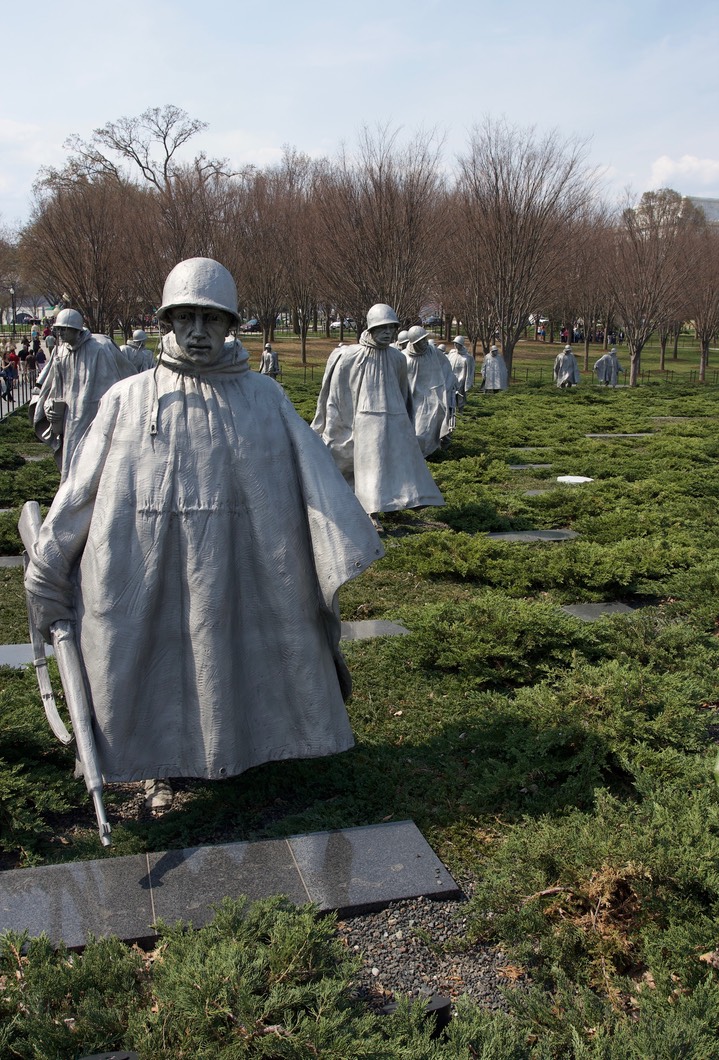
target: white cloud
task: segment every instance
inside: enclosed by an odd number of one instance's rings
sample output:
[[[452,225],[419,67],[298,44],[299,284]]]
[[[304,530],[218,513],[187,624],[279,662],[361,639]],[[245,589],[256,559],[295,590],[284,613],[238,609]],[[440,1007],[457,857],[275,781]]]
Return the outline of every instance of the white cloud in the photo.
[[[670,186],[677,177],[697,185],[711,185],[719,182],[719,159],[701,159],[692,155],[684,155],[675,160],[667,155],[662,155],[654,161],[651,171],[651,187],[656,188]]]

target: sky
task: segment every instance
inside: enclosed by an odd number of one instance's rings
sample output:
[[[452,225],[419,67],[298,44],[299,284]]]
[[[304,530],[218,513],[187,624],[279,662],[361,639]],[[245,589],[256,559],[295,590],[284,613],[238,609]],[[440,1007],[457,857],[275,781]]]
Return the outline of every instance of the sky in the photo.
[[[719,5],[713,0],[613,0],[587,5],[568,0],[316,0],[130,0],[105,5],[93,0],[37,0],[28,8],[16,1],[3,9],[2,39],[14,43],[0,97],[0,225],[19,226],[30,218],[33,182],[43,164],[61,168],[68,155],[62,144],[73,133],[85,138],[106,122],[172,103],[209,126],[190,143],[191,151],[228,159],[234,168],[278,162],[286,144],[314,157],[335,156],[343,144],[351,152],[361,128],[387,126],[409,139],[418,133],[443,137],[442,162],[450,172],[468,144],[472,129],[487,116],[543,134],[555,128],[562,140],[585,140],[587,164],[599,170],[608,199],[668,186],[685,195],[719,198]]]

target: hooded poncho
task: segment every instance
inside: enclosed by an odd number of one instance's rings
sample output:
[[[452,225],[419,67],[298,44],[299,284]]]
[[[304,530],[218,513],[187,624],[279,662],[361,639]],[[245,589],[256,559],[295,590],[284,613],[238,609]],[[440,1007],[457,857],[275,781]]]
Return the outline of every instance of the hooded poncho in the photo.
[[[215,778],[233,775],[266,761],[333,754],[354,743],[343,701],[351,683],[338,648],[340,629],[335,597],[340,584],[361,573],[383,550],[376,533],[322,444],[274,381],[249,370],[246,351],[237,343],[226,343],[224,362],[200,372],[181,361],[172,335],[155,370],[134,376],[109,390],[44,523],[25,581],[42,630],[57,618],[74,614],[94,712],[94,728],[101,768],[108,782],[179,776]]]
[[[407,362],[408,381],[410,394],[411,417],[414,425],[415,434],[422,453],[426,457],[438,450],[443,440],[451,435],[454,425],[456,381],[446,356],[428,341],[424,350],[418,351],[411,342],[404,351]]]
[[[445,502],[427,467],[416,438],[410,417],[411,411],[405,355],[394,346],[377,347],[368,331],[364,331],[360,343],[333,351],[327,364],[312,428],[322,437],[336,463],[366,512],[372,513],[433,505],[440,506]]]
[[[73,455],[81,439],[95,417],[101,397],[117,381],[134,375],[136,370],[110,338],[83,329],[74,348],[64,343],[57,348],[47,371],[43,378],[33,415],[33,423],[36,434],[51,444],[63,480],[67,476]],[[45,406],[58,401],[66,403],[62,436],[51,435]]]

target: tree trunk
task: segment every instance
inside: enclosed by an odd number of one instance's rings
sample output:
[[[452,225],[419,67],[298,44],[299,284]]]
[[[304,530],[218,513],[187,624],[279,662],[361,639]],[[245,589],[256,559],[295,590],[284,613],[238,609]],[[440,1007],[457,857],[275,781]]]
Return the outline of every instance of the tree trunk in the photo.
[[[585,328],[584,341],[584,371],[587,372],[589,371],[589,358],[590,336],[590,329]]]
[[[508,381],[511,385],[512,377],[512,373],[513,353],[516,340],[507,338],[503,338],[502,347],[502,351],[507,371]]]
[[[660,348],[659,371],[665,371],[666,348],[668,337],[668,333],[661,332],[660,335]]]
[[[702,337],[701,342],[699,376],[699,383],[706,383],[706,370],[708,362],[709,352],[709,339]]]
[[[628,343],[630,354],[630,379],[629,383],[630,387],[637,387],[641,362],[641,351],[644,343],[635,345],[628,339]]]
[[[307,364],[306,348],[307,328],[303,323],[300,329],[301,355],[301,360],[302,364]]]
[[[680,328],[675,328],[673,336],[673,347],[672,360],[678,360],[678,345],[680,333]]]
[[[444,313],[444,322],[443,337],[446,343],[447,342],[451,341],[451,336],[453,317],[453,313]]]
[[[550,321],[550,334],[549,338],[550,344],[554,344],[554,325],[553,321]]]

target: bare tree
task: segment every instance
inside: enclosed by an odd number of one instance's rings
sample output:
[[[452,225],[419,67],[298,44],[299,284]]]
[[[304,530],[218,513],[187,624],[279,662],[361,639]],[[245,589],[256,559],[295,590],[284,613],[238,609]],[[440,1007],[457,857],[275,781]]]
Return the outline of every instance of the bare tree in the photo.
[[[318,263],[328,299],[344,313],[350,313],[360,326],[370,305],[379,302],[391,303],[401,319],[414,320],[432,290],[436,272],[436,244],[441,233],[440,202],[444,185],[439,168],[440,145],[435,136],[420,134],[408,143],[401,143],[398,133],[383,127],[372,133],[366,127],[360,135],[356,156],[343,151],[336,164],[326,165],[315,181],[318,227],[322,242]]]
[[[4,225],[0,224],[0,321],[4,312],[10,313],[12,305],[11,289],[18,293],[20,286],[20,278],[18,254],[17,235]]]
[[[710,345],[719,332],[719,232],[709,225],[695,228],[687,235],[687,303],[688,317],[692,320],[700,346],[699,381],[705,383]]]
[[[603,204],[595,203],[580,213],[571,226],[571,251],[566,255],[565,268],[568,298],[564,300],[566,306],[572,305],[572,310],[564,313],[565,321],[581,320],[584,337],[584,371],[588,371],[590,363],[590,344],[597,325],[605,315],[606,297],[604,282],[604,271],[601,265],[605,252],[608,234],[608,217]]]
[[[485,354],[494,340],[496,324],[493,300],[491,296],[492,278],[489,263],[465,222],[465,216],[460,196],[456,192],[448,196],[444,210],[444,252],[439,263],[438,298],[445,307],[452,307],[452,312],[447,313],[449,327],[445,326],[445,338],[449,339],[453,316],[460,322],[461,330],[468,336],[474,353],[479,342]]]
[[[84,140],[77,135],[70,136],[64,146],[72,152],[71,165],[75,175],[84,173],[88,178],[100,175],[111,177],[121,184],[138,177],[155,187],[158,192],[163,192],[170,188],[178,170],[177,152],[197,134],[207,128],[207,123],[192,118],[183,110],[173,105],[150,108],[137,117],[122,117],[94,131],[90,140]],[[195,156],[193,165],[202,173],[210,175],[224,168],[224,163],[210,159],[202,152]]]
[[[252,309],[261,325],[265,343],[273,338],[276,318],[283,305],[286,291],[286,243],[283,218],[285,200],[283,178],[277,170],[248,172],[245,179],[235,184],[232,210],[231,233],[235,241],[241,301]]]
[[[314,192],[314,165],[308,157],[286,146],[279,174],[283,186],[284,197],[282,214],[285,239],[284,244],[284,259],[287,301],[292,311],[300,339],[302,363],[306,363],[307,335],[311,325],[316,324],[318,302],[323,290],[318,266],[319,242],[317,235],[317,210]]]
[[[72,183],[54,183],[50,176],[35,188],[35,200],[30,223],[23,232],[20,244],[21,263],[24,274],[37,286],[57,299],[66,295],[83,313],[93,331],[110,330],[116,320],[121,291],[124,255],[123,248],[123,223],[132,191],[107,178],[92,181],[85,177],[76,177]]]
[[[683,198],[669,188],[645,193],[637,205],[630,204],[625,206],[616,222],[611,247],[605,258],[605,280],[608,292],[625,331],[630,353],[630,386],[636,386],[639,378],[642,350],[663,317],[674,317],[679,295],[687,269],[686,257],[682,253],[682,233],[693,227],[701,227],[704,222],[700,211],[685,210]]]
[[[594,181],[584,164],[584,146],[574,141],[561,142],[557,131],[540,137],[533,128],[522,129],[488,118],[474,130],[467,153],[460,160],[459,190],[463,200],[465,223],[490,277],[487,283],[502,342],[504,356],[510,375],[514,348],[537,306],[552,303],[564,255],[571,252],[566,242],[574,220],[593,198]]]

